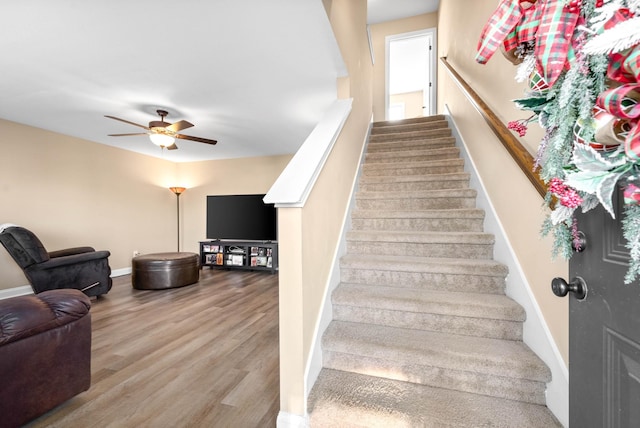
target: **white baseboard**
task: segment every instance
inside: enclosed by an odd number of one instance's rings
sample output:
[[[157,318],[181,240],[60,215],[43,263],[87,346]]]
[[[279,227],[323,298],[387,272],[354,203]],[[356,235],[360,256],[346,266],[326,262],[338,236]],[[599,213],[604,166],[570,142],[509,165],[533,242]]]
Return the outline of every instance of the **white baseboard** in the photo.
[[[276,425],[277,428],[308,428],[308,421],[307,417],[288,413],[280,411],[277,418]]]
[[[547,325],[527,279],[499,220],[481,179],[477,174],[473,161],[468,154],[466,145],[446,105],[445,112],[448,122],[465,163],[465,171],[471,173],[471,187],[477,190],[477,206],[485,211],[485,232],[495,235],[494,259],[508,266],[509,274],[506,281],[506,294],[518,303],[525,309],[527,316],[523,326],[523,341],[542,359],[552,372],[552,381],[547,384],[546,396],[547,406],[564,426],[568,426],[569,405],[568,384],[568,370]]]
[[[117,277],[126,275],[131,274],[132,270],[132,268],[130,267],[125,267],[127,268],[123,268],[114,270],[113,269],[110,276],[113,278],[113,277]]]
[[[28,285],[19,286],[7,289],[0,289],[0,300],[12,297],[24,295],[33,294],[32,286]],[[112,278],[126,275],[131,274],[131,266],[126,268],[112,270],[111,275]]]
[[[24,285],[26,286],[12,287],[14,288],[4,289],[0,290],[0,300],[13,297],[24,295],[33,294],[33,291],[30,285]]]

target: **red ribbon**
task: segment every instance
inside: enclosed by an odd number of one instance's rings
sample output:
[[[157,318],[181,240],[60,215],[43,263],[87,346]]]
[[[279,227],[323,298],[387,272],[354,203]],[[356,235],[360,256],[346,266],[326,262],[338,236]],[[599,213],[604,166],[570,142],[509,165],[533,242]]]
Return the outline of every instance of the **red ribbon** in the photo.
[[[535,52],[538,70],[551,87],[563,71],[569,67],[568,60],[573,57],[572,40],[574,31],[579,19],[579,13],[569,10],[563,0],[549,0],[541,2],[534,0],[502,0],[498,7],[484,27],[477,48],[476,61],[485,64],[502,44],[506,51],[510,51],[522,43],[535,40]]]
[[[552,86],[563,71],[569,67],[567,59],[573,56],[572,41],[575,28],[579,17],[579,13],[570,11],[565,5],[563,1],[555,0],[550,0],[545,2],[542,12],[540,24],[536,37],[536,43],[535,54],[541,74],[545,79],[550,87]]]
[[[520,0],[502,0],[498,7],[484,27],[481,34],[477,49],[476,61],[482,64],[486,63],[492,56],[503,42],[507,36],[518,24],[523,13]]]
[[[611,81],[621,85],[602,92],[597,99],[598,105],[616,117],[629,123],[631,128],[625,138],[624,146],[626,155],[636,161],[640,160],[640,44],[627,50],[610,55],[607,76]],[[619,23],[621,18],[628,19],[631,15],[618,14],[611,19]]]

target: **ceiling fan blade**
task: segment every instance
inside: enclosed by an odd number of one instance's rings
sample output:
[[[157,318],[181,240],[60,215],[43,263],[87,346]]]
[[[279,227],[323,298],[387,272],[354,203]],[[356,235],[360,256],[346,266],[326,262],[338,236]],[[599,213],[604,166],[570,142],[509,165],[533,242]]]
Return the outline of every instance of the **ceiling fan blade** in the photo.
[[[105,117],[120,121],[126,123],[139,127],[149,130],[149,127],[135,123],[130,121],[112,116],[108,115],[105,115]]]
[[[185,135],[183,134],[175,134],[174,137],[179,139],[188,140],[194,141],[207,144],[215,145],[217,142],[217,140],[214,140],[197,137]]]
[[[144,135],[148,135],[148,133],[123,133],[121,134],[108,134],[108,136],[133,136]]]
[[[175,142],[169,146],[165,147],[168,150],[174,150],[178,149],[177,144],[176,146]]]
[[[166,129],[172,132],[178,132],[184,129],[186,129],[194,126],[194,125],[187,121],[183,120],[180,121],[165,127],[165,129]]]

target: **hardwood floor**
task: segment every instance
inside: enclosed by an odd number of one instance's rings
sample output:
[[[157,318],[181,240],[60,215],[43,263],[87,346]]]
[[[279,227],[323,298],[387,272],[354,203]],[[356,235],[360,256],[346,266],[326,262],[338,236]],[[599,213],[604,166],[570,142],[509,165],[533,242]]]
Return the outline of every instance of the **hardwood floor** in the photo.
[[[275,427],[279,406],[278,282],[278,276],[260,272],[211,270],[204,268],[199,283],[178,289],[141,291],[132,289],[129,276],[114,278],[113,288],[107,296],[92,300],[92,388],[30,423],[30,427]]]

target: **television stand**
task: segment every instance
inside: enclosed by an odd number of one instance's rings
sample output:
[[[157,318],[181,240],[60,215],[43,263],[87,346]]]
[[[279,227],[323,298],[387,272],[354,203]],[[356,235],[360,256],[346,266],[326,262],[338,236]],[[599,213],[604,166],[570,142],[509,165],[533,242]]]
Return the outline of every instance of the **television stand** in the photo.
[[[211,269],[239,269],[261,271],[268,271],[274,274],[278,269],[278,246],[277,241],[226,240],[208,240],[204,241],[200,241],[200,263],[201,267],[207,266]]]

